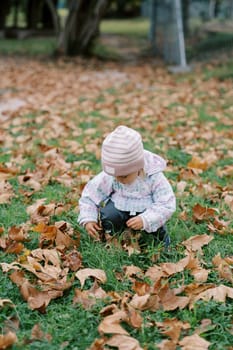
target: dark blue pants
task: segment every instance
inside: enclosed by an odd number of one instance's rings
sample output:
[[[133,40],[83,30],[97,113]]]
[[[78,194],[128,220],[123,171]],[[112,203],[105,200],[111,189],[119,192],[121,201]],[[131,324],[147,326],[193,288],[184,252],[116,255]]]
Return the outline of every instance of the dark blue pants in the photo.
[[[109,199],[105,206],[100,208],[100,220],[103,228],[105,232],[112,234],[118,233],[122,233],[126,227],[126,223],[129,218],[133,217],[130,213],[130,212],[118,210],[119,209],[115,208],[114,203],[110,200]],[[166,228],[163,226],[160,228],[155,232],[151,233],[154,237],[155,239],[159,241],[164,241],[165,245],[169,245],[170,241],[169,237],[166,232]],[[140,214],[141,213],[137,213],[136,215]],[[169,240],[169,242],[166,241]]]

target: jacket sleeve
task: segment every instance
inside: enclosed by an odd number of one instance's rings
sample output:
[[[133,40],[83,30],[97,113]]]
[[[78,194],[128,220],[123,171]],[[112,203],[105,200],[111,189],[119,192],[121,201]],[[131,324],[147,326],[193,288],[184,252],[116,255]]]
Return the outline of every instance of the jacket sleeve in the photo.
[[[101,172],[87,183],[83,190],[81,197],[79,201],[79,210],[78,223],[82,225],[86,223],[91,221],[98,222],[98,207],[101,202],[105,200],[111,195],[112,189],[113,177],[108,175],[103,172]]]
[[[151,175],[152,187],[152,194],[151,192],[153,204],[148,208],[140,215],[143,221],[143,229],[148,233],[157,231],[157,229],[164,225],[174,212],[176,209],[176,201],[174,193],[172,188],[165,175],[161,172]]]

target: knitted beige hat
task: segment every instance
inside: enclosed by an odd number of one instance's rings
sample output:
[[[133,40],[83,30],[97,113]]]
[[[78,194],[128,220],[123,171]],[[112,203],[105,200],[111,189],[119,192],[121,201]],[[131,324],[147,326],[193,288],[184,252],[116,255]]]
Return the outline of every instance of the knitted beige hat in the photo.
[[[114,176],[125,176],[137,171],[144,167],[144,151],[141,136],[138,132],[132,129],[125,126],[118,126],[115,130],[108,135],[103,142],[102,147],[102,152],[101,157],[103,170],[108,174]]]

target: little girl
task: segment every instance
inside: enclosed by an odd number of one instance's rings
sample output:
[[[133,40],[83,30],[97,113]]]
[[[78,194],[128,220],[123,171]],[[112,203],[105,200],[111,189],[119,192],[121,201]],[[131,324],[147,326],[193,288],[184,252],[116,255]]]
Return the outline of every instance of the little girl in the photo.
[[[162,241],[167,247],[170,242],[169,236],[166,232],[164,225],[171,216],[175,210],[176,205],[175,196],[171,186],[162,171],[166,168],[166,163],[163,158],[144,149],[140,134],[136,131],[125,126],[118,126],[114,131],[107,136],[103,142],[102,147],[101,158],[103,171],[97,175],[86,184],[79,202],[80,212],[78,222],[83,225],[90,236],[97,239],[99,238],[99,232],[102,230],[111,234],[123,232],[126,227],[135,230],[143,230],[150,234],[154,235],[155,239]]]

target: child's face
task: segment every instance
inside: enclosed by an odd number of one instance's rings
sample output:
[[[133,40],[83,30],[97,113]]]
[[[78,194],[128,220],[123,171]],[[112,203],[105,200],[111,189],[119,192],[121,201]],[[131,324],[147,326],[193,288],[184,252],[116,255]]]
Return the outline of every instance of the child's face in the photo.
[[[121,183],[124,184],[132,184],[136,179],[138,175],[138,171],[124,176],[116,176],[116,180]]]

